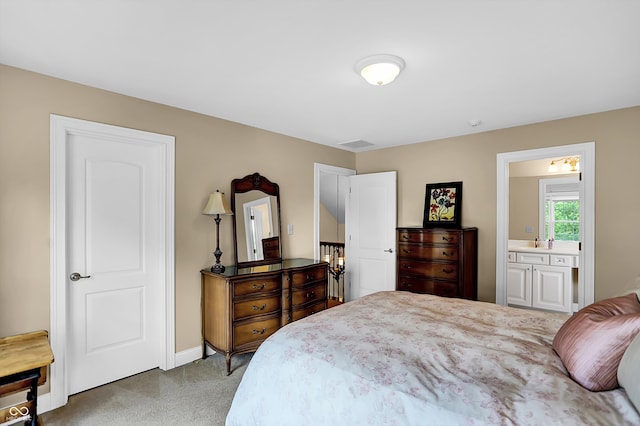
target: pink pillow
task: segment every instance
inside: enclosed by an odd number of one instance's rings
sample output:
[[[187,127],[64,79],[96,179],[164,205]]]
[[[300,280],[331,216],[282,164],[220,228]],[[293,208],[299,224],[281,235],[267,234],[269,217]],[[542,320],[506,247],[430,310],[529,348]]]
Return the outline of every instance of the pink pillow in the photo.
[[[621,359],[626,349],[635,336],[640,332],[640,303],[635,293],[628,295],[605,300],[592,304],[582,309],[566,321],[556,334],[553,341],[553,348],[559,356],[572,378],[582,386],[592,391],[603,391],[618,388],[617,371]]]

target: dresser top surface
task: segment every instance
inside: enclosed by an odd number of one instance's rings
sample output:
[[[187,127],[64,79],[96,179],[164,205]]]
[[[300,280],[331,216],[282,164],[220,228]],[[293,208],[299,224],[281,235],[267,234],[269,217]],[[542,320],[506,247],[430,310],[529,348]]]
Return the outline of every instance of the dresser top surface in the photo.
[[[327,264],[325,262],[313,259],[301,258],[295,258],[291,259],[285,259],[280,263],[254,266],[248,267],[226,266],[224,273],[214,273],[207,269],[200,271],[205,274],[222,276],[230,278],[239,276],[282,271],[290,269],[302,268],[315,265]]]

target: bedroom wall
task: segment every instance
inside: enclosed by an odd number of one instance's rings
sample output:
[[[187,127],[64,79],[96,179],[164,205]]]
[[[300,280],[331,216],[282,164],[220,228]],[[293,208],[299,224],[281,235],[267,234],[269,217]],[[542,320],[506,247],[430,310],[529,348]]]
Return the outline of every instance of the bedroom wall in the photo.
[[[462,221],[464,226],[477,226],[479,230],[479,299],[487,301],[495,301],[496,199],[496,157],[497,153],[596,141],[596,198],[595,297],[599,300],[619,294],[632,285],[640,272],[638,264],[640,233],[638,224],[640,168],[637,164],[640,153],[640,106],[619,110],[487,132],[388,149],[358,153],[356,160],[356,170],[361,173],[391,170],[398,170],[398,226],[416,226],[421,225],[426,183],[463,180],[463,200]]]
[[[214,221],[200,213],[210,193],[218,189],[228,195],[231,180],[257,171],[280,185],[282,224],[294,224],[295,235],[283,235],[283,248],[285,257],[313,257],[313,198],[314,162],[354,169],[355,154],[238,124],[9,67],[0,65],[0,337],[40,329],[49,329],[49,114],[55,114],[171,135],[176,137],[176,352],[193,348],[200,344],[200,270],[213,264],[215,243]],[[220,224],[220,243],[223,263],[233,261],[231,220],[225,217]]]
[[[49,329],[49,113],[57,114],[176,136],[176,351],[194,348],[200,343],[200,283],[199,270],[212,264],[215,241],[213,220],[200,214],[209,193],[218,189],[228,194],[231,179],[257,171],[280,184],[282,196],[282,222],[294,224],[295,234],[282,240],[285,257],[313,257],[313,162],[354,169],[361,173],[398,170],[398,226],[421,226],[425,183],[458,180],[464,181],[463,225],[479,227],[479,295],[482,300],[495,300],[496,153],[592,141],[596,143],[596,300],[621,293],[640,273],[637,263],[640,229],[635,221],[640,207],[637,186],[640,170],[635,164],[640,156],[640,107],[626,109],[381,150],[355,154],[222,120],[0,65],[0,336],[38,329]],[[223,218],[220,235],[223,262],[232,259],[231,222]],[[29,314],[25,313],[24,300],[30,303]]]

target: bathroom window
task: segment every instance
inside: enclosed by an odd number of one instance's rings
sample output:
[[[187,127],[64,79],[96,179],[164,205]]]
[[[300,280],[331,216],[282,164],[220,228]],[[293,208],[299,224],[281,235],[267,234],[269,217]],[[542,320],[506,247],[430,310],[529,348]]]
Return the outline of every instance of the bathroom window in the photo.
[[[541,218],[540,229],[543,231],[541,236],[544,241],[553,238],[559,241],[580,241],[580,202],[579,181],[573,177],[571,178],[545,179],[540,179],[540,220]]]
[[[555,240],[566,241],[579,241],[580,237],[579,220],[579,197],[577,194],[567,193],[565,194],[554,194],[549,196],[545,201],[545,218],[544,239],[547,240],[552,236]]]

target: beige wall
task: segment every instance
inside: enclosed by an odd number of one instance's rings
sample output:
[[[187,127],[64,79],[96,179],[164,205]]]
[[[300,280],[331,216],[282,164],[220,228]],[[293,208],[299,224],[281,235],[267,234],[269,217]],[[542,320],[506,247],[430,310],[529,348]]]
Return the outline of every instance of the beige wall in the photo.
[[[356,170],[360,173],[389,170],[398,170],[398,226],[413,226],[421,224],[426,183],[463,180],[463,198],[462,223],[466,226],[477,226],[479,230],[479,296],[481,300],[495,301],[496,177],[496,154],[529,149],[596,141],[596,212],[595,283],[597,300],[616,295],[631,285],[640,272],[638,264],[640,233],[638,214],[640,210],[640,168],[637,164],[640,153],[640,106],[620,110],[518,127],[358,154],[356,160]]]
[[[539,213],[538,209],[539,199],[539,179],[542,177],[511,177],[509,181],[509,239],[526,240],[533,240],[537,237],[543,238],[539,229]],[[533,229],[533,233],[526,233],[525,228],[530,225]]]
[[[176,136],[176,351],[189,349],[200,345],[200,269],[212,265],[215,240],[213,219],[200,213],[210,193],[217,189],[229,195],[231,179],[258,172],[280,185],[283,230],[289,223],[294,225],[294,235],[283,235],[283,256],[288,257],[313,257],[313,196],[314,162],[355,169],[355,154],[222,120],[0,65],[0,336],[49,328],[49,114],[55,114]],[[220,225],[220,241],[223,264],[232,262],[233,257],[231,221],[225,216]]]
[[[283,236],[283,256],[288,257],[313,257],[313,162],[354,169],[361,173],[398,170],[398,226],[421,226],[426,182],[464,181],[462,221],[464,225],[479,227],[479,297],[491,302],[495,299],[496,153],[593,141],[596,146],[596,299],[602,299],[618,293],[639,274],[637,242],[640,238],[637,216],[640,206],[637,185],[640,180],[640,169],[636,165],[640,152],[640,107],[621,110],[382,150],[354,154],[257,129],[0,65],[0,336],[38,329],[49,329],[49,114],[56,114],[176,136],[176,351],[197,347],[200,342],[200,283],[199,270],[213,264],[214,226],[211,218],[199,214],[209,194],[217,189],[228,194],[231,180],[257,171],[280,185],[283,231],[289,223],[294,224],[295,234]],[[223,264],[233,258],[231,222],[223,217],[220,238]],[[30,303],[29,313],[25,311],[25,299]]]

